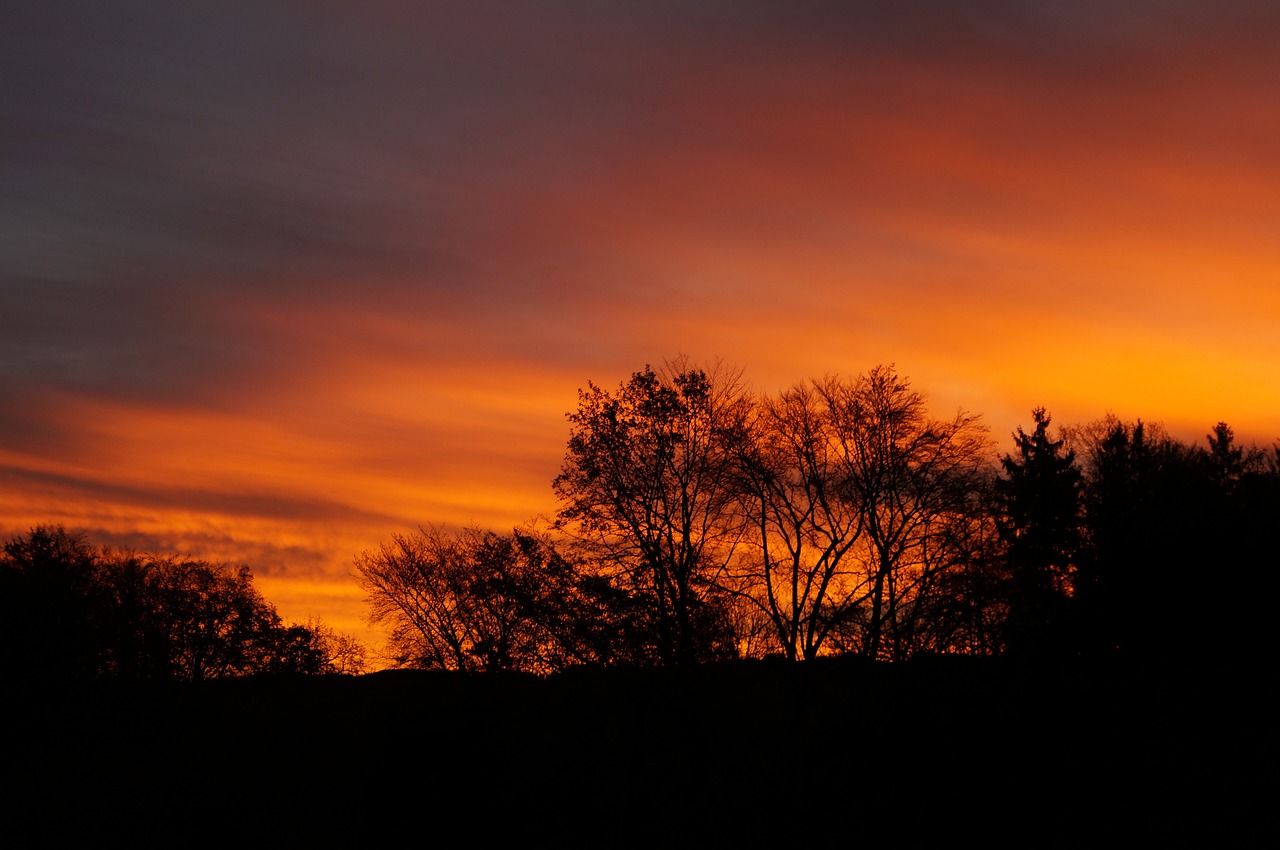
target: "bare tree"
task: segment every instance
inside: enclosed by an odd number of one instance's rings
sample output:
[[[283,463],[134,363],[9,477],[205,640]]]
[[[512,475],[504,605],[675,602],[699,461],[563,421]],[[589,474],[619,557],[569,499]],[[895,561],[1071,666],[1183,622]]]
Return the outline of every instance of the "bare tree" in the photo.
[[[431,669],[470,670],[483,668],[482,647],[491,637],[471,587],[475,562],[464,542],[483,533],[472,529],[457,537],[434,525],[408,535],[396,535],[376,551],[362,553],[355,561],[360,580],[368,596],[370,624],[388,626],[390,649],[397,664]]]
[[[375,551],[362,553],[355,561],[360,580],[368,595],[371,624],[387,626],[392,660],[399,666],[466,671],[511,670],[544,674],[582,663],[631,663],[642,651],[631,645],[629,598],[608,582],[583,571],[578,563],[560,553],[547,536],[523,528],[503,535],[473,527],[454,531],[432,525],[409,535],[397,535]]]
[[[742,438],[746,400],[736,375],[719,368],[697,369],[682,359],[669,363],[661,374],[646,366],[611,393],[593,384],[579,394],[579,410],[568,415],[572,428],[563,469],[552,485],[559,500],[558,527],[570,530],[615,579],[648,602],[659,656],[664,663],[682,663],[734,653],[734,640],[722,611],[726,596],[722,584],[743,531],[734,478],[735,443]]]
[[[850,383],[830,379],[817,386],[830,417],[837,448],[847,461],[840,484],[846,497],[861,508],[863,527],[858,554],[863,564],[866,597],[858,624],[844,632],[857,638],[856,650],[871,658],[905,658],[927,641],[921,628],[929,624],[930,604],[943,577],[963,562],[955,545],[957,523],[968,523],[975,509],[990,454],[986,431],[976,415],[959,412],[949,421],[929,418],[923,397],[889,366],[878,366]]]
[[[366,672],[366,647],[352,635],[337,631],[317,618],[311,618],[304,624],[295,625],[290,629],[299,631],[308,649],[315,652],[320,662],[320,670],[327,673],[351,675],[358,675]]]
[[[743,502],[755,536],[743,564],[752,581],[751,596],[768,615],[779,645],[790,658],[812,658],[826,650],[858,652],[870,657],[902,658],[921,647],[945,647],[954,633],[956,574],[969,568],[981,530],[980,496],[988,445],[976,417],[962,414],[946,422],[928,418],[923,398],[889,367],[880,366],[852,380],[833,377],[802,383],[760,402],[740,458]]]
[[[836,383],[828,379],[825,390],[807,381],[782,392],[777,399],[761,398],[752,422],[751,439],[743,442],[740,463],[743,504],[754,536],[741,564],[752,598],[767,615],[778,645],[791,660],[815,658],[841,623],[854,616],[867,594],[859,573],[851,568],[847,557],[862,535],[866,515],[845,484],[852,471],[844,443],[836,437],[833,418],[826,401]]]

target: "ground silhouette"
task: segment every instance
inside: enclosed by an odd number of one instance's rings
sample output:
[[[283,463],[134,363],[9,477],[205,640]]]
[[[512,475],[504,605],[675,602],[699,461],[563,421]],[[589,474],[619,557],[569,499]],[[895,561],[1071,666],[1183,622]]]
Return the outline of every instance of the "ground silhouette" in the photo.
[[[6,800],[11,834],[35,839],[128,836],[142,845],[197,835],[242,840],[404,840],[404,836],[539,842],[558,838],[613,847],[726,842],[733,836],[804,834],[806,842],[890,838],[909,846],[941,838],[979,838],[982,846],[1070,846],[1104,832],[1190,828],[1203,811],[1187,799],[1234,746],[1235,729],[1206,727],[1188,691],[1192,681],[1230,700],[1232,684],[1204,670],[1111,664],[1028,666],[1005,659],[923,657],[894,665],[849,658],[809,662],[751,661],[668,669],[579,668],[551,677],[395,670],[362,676],[258,677],[192,683],[98,682],[10,692],[9,763],[16,787]]]

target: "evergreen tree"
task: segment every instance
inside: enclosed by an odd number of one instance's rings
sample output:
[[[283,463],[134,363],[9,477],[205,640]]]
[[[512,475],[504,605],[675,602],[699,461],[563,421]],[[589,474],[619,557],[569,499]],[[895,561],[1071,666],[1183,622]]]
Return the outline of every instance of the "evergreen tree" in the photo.
[[[1052,439],[1049,433],[1051,418],[1042,406],[1032,411],[1036,428],[1028,435],[1020,426],[1014,436],[1017,456],[1006,454],[1000,459],[1004,474],[996,483],[1000,517],[1000,532],[1005,548],[1008,575],[1006,593],[1008,608],[1005,633],[1006,648],[1010,653],[1038,655],[1063,649],[1068,627],[1066,620],[1080,540],[1081,475],[1073,450],[1066,447],[1064,438]]]

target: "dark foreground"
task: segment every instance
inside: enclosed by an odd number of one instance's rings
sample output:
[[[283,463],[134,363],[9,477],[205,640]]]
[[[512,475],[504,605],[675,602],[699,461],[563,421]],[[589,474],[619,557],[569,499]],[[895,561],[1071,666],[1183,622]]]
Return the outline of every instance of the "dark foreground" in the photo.
[[[668,671],[582,670],[551,679],[396,672],[359,677],[232,680],[193,686],[101,685],[12,691],[5,757],[7,834],[24,846],[61,843],[60,838],[124,838],[130,846],[205,844],[217,840],[246,844],[479,844],[638,846],[762,844],[853,846],[870,840],[890,846],[1082,846],[1202,831],[1248,838],[1249,797],[1240,765],[1261,767],[1274,756],[1273,738],[1254,739],[1243,717],[1227,723],[1211,702],[1234,701],[1229,680],[1199,670],[1131,670],[1118,665],[1027,668],[991,660],[931,659],[889,667],[839,661],[794,666],[764,662]]]

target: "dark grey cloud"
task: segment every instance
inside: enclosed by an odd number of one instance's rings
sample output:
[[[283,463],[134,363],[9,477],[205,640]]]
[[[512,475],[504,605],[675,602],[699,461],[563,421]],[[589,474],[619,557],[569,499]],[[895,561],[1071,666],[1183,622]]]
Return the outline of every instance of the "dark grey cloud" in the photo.
[[[47,492],[54,494],[72,492],[105,504],[145,509],[160,504],[182,504],[185,509],[243,519],[247,518],[290,521],[305,520],[311,523],[347,522],[381,524],[394,527],[402,518],[326,499],[300,497],[277,493],[226,492],[193,486],[162,488],[137,486],[115,482],[106,482],[90,477],[34,471],[0,465],[0,488],[37,494]]]
[[[0,38],[0,121],[5,127],[0,152],[0,376],[50,382],[70,388],[181,399],[251,370],[266,375],[283,342],[236,328],[233,313],[264,302],[349,303],[356,310],[440,309],[440,301],[476,297],[476,290],[509,285],[509,275],[487,273],[513,211],[509,201],[556,183],[581,161],[571,137],[589,137],[623,105],[604,69],[612,56],[598,54],[594,71],[555,41],[567,26],[531,7],[516,9],[510,19],[446,12],[418,20],[415,9],[386,3],[363,12],[285,3],[143,4],[11,4]]]

